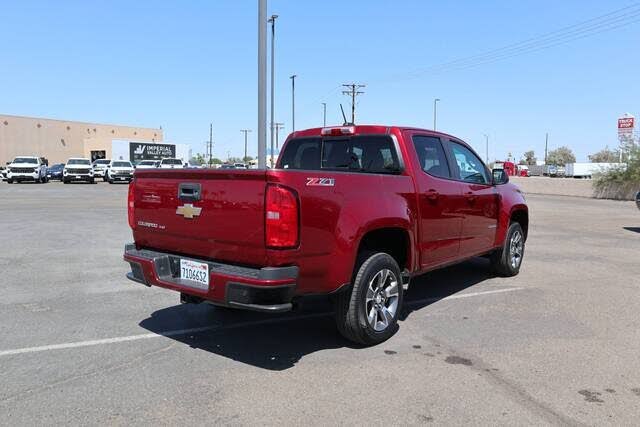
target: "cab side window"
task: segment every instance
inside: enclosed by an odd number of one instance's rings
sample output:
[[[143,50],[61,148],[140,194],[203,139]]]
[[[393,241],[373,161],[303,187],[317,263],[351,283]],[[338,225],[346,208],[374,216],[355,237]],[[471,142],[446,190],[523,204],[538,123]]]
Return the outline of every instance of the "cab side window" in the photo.
[[[443,178],[451,178],[451,173],[445,154],[443,147],[439,138],[429,136],[413,135],[413,142],[420,165],[424,172],[428,173],[430,175]]]
[[[482,184],[489,184],[490,182],[487,170],[481,160],[471,151],[465,146],[454,141],[450,141],[450,145],[457,167],[458,179],[466,182]]]

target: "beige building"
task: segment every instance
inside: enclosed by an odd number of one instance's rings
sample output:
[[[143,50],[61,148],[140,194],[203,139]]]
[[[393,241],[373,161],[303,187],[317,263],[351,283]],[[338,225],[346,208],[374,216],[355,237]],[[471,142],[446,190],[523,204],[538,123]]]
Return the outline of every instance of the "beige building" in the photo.
[[[49,160],[49,164],[65,163],[69,157],[104,158],[112,158],[112,140],[122,140],[140,142],[163,142],[163,129],[123,126],[80,122],[7,115],[0,114],[0,166],[20,155],[45,157]]]

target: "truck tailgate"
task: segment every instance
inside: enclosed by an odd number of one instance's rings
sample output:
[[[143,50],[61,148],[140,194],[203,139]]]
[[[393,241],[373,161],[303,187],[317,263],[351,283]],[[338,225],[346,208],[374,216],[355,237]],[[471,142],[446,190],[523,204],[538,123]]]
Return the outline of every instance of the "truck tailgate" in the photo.
[[[266,171],[220,170],[136,170],[134,184],[134,238],[138,246],[198,257],[256,266],[266,262],[264,227],[264,209],[266,178]]]

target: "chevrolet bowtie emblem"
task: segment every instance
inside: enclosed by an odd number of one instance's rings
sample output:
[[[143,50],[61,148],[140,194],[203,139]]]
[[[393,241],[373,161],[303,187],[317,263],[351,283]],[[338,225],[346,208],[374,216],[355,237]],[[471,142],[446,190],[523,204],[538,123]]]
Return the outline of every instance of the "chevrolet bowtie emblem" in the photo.
[[[184,218],[188,219],[192,219],[195,217],[199,216],[202,210],[202,208],[198,207],[194,207],[193,204],[186,204],[178,207],[175,214],[184,216]]]

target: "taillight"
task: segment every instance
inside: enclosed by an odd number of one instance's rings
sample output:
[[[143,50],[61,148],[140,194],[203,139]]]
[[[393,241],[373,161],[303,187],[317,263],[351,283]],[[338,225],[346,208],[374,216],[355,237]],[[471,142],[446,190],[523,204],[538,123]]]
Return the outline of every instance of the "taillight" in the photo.
[[[128,214],[128,220],[129,226],[133,229],[135,229],[134,215],[135,203],[134,190],[135,184],[135,180],[132,180],[129,185],[128,192],[127,206]]]
[[[265,225],[266,247],[271,248],[283,249],[297,247],[299,242],[299,205],[297,196],[292,190],[276,185],[268,185],[266,193],[265,212]]]

